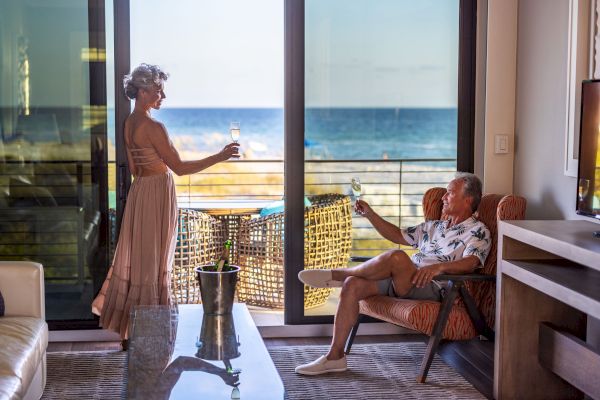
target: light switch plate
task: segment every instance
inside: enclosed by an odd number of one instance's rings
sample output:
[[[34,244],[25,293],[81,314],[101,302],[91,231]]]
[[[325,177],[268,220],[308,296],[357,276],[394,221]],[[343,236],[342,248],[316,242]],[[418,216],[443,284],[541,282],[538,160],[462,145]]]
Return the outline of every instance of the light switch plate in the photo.
[[[508,147],[508,135],[495,135],[495,154],[506,154],[509,152]]]

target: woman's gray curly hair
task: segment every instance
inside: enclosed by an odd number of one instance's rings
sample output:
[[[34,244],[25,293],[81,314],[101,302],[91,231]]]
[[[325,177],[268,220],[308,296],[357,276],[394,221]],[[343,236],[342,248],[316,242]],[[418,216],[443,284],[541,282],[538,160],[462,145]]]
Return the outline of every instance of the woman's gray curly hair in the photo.
[[[136,99],[138,94],[139,89],[144,89],[148,90],[158,86],[168,79],[168,74],[162,71],[159,66],[142,63],[129,74],[124,76],[123,81],[124,90],[127,97],[132,100]]]
[[[464,195],[472,198],[471,206],[473,214],[477,210],[481,200],[482,196],[482,185],[481,181],[475,174],[464,172],[457,172],[455,175],[455,179],[462,180],[464,184],[463,187],[463,193]]]

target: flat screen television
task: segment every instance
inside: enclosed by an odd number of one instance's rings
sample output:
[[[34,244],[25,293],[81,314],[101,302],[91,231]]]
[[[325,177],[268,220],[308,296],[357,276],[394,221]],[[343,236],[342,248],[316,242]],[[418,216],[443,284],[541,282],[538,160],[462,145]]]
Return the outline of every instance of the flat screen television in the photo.
[[[581,120],[580,127],[577,187],[576,210],[578,214],[600,219],[600,80],[587,80],[582,82],[581,103]]]

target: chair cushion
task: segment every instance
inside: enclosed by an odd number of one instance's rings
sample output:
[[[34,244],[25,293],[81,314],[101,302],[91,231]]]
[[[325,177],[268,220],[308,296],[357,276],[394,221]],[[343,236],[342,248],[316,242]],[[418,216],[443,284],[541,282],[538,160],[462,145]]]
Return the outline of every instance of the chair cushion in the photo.
[[[279,200],[273,202],[269,204],[260,211],[260,217],[262,217],[274,214],[283,212],[285,208],[285,204],[284,200]],[[312,204],[308,197],[304,196],[304,207],[310,207]]]
[[[22,398],[25,394],[46,351],[48,342],[48,330],[46,322],[40,318],[30,317],[10,317],[0,318],[0,340],[2,344],[0,348],[0,398]]]
[[[441,304],[440,302],[432,301],[415,300],[394,298],[386,296],[373,296],[361,301],[360,302],[360,313],[366,315],[391,323],[429,335],[431,335]],[[454,340],[467,340],[479,336],[465,308],[455,304],[452,308],[449,318],[443,333],[443,339]]]

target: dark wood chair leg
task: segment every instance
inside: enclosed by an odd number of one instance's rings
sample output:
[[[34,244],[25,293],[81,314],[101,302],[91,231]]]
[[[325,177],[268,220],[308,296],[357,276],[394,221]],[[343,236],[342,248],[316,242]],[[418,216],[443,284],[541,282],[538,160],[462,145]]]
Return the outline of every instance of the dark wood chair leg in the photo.
[[[468,313],[478,333],[486,338],[491,341],[494,341],[495,335],[494,331],[488,326],[483,315],[476,305],[474,300],[470,294],[465,286],[460,286],[460,292],[462,297]]]
[[[360,324],[362,321],[365,315],[359,314],[356,324],[353,327],[347,340],[345,348],[345,354],[349,354],[354,340]]]
[[[442,336],[447,321],[455,299],[463,283],[461,282],[454,282],[448,281],[448,291],[442,302],[440,309],[429,340],[427,348],[422,361],[418,377],[417,378],[417,382],[424,383],[427,377],[428,371],[431,365],[434,356]]]

